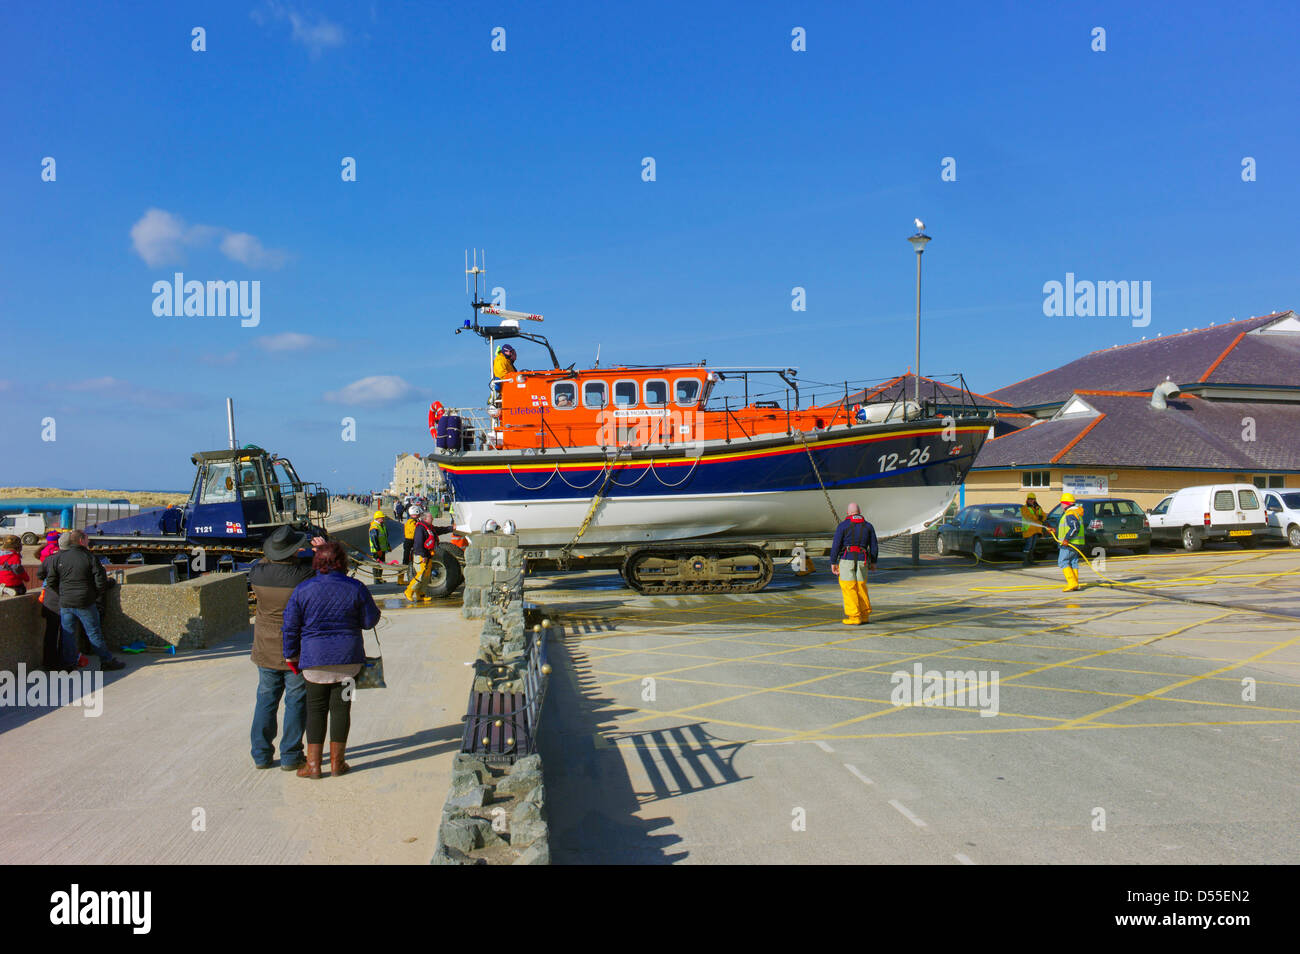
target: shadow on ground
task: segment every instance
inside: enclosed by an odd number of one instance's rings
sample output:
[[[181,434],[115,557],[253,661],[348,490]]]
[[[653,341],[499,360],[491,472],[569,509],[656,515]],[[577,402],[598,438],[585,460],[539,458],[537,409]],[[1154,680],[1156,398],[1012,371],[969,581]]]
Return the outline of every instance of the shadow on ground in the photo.
[[[687,852],[673,850],[681,841],[679,836],[659,831],[673,825],[672,817],[637,818],[642,801],[634,789],[621,750],[603,739],[613,720],[631,710],[615,707],[611,699],[601,696],[599,684],[591,677],[579,635],[565,630],[550,642],[548,656],[553,669],[539,741],[545,774],[552,860],[558,864],[667,864],[685,859]],[[665,794],[673,791],[664,784]]]

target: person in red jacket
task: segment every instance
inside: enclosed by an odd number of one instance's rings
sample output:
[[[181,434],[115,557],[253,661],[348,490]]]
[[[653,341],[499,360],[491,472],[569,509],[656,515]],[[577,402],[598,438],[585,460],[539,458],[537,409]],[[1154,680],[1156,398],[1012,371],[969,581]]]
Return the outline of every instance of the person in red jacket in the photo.
[[[14,535],[9,535],[0,540],[0,586],[9,588],[19,595],[25,594],[29,580],[29,575],[22,565],[21,546],[21,539]]]

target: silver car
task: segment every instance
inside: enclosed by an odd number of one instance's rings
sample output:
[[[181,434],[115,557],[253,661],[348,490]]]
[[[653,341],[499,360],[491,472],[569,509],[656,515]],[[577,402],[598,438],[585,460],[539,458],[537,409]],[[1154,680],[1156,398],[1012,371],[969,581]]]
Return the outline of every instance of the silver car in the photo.
[[[1269,534],[1283,538],[1293,547],[1300,548],[1300,490],[1264,490],[1265,508]]]

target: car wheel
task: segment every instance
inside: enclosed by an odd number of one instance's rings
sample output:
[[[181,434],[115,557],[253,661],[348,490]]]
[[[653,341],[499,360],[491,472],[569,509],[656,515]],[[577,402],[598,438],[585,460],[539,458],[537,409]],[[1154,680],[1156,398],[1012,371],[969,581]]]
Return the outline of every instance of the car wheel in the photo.
[[[948,547],[944,537],[939,534],[936,539],[936,551],[939,556],[946,556],[949,552]],[[1297,534],[1297,539],[1300,539],[1300,528],[1293,528],[1293,534]],[[1297,546],[1300,546],[1298,542]]]
[[[1190,552],[1197,551],[1201,549],[1203,542],[1191,527],[1184,527],[1182,533],[1182,541],[1184,549]]]
[[[30,546],[35,544],[38,538],[32,532],[27,532],[22,535],[21,540],[22,544]]]
[[[974,543],[972,552],[976,562],[985,562],[985,551],[982,541],[977,539]]]
[[[1288,528],[1287,538],[1289,543],[1292,547],[1300,548],[1300,525],[1294,524]]]

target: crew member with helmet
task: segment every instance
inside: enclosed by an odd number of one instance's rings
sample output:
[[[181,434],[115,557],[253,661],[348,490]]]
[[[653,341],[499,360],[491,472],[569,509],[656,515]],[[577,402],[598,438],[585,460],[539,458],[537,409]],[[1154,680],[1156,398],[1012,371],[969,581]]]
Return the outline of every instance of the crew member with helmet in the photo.
[[[492,387],[494,400],[499,401],[504,379],[512,376],[517,373],[514,363],[516,356],[515,350],[510,344],[505,344],[498,347],[493,359],[493,376]]]
[[[1020,508],[1021,519],[1020,530],[1025,542],[1022,553],[1022,566],[1033,566],[1035,546],[1039,535],[1045,535],[1046,531],[1044,523],[1046,515],[1037,501],[1035,494],[1031,493],[1026,496],[1025,504]]]
[[[374,512],[369,528],[369,546],[371,558],[378,563],[383,563],[389,548],[387,521],[386,515],[380,508]],[[382,570],[377,567],[372,569],[373,582],[377,584],[382,582]]]
[[[410,506],[407,511],[408,517],[404,524],[403,533],[404,531],[403,554],[402,561],[404,566],[410,567],[412,563],[412,555],[414,539],[421,511],[418,506]]]
[[[1073,494],[1066,492],[1061,495],[1061,503],[1066,508],[1060,517],[1055,537],[1059,545],[1058,558],[1058,566],[1062,571],[1067,584],[1063,589],[1063,593],[1080,589],[1079,576],[1080,549],[1085,545],[1085,536],[1083,522],[1084,516],[1082,504],[1077,503]]]
[[[415,572],[413,578],[405,591],[405,599],[412,603],[425,603],[432,602],[432,597],[424,595],[424,588],[429,582],[432,570],[432,559],[438,545],[437,533],[449,533],[454,529],[450,526],[435,527],[432,523],[432,515],[425,511],[420,514],[413,538],[413,554],[415,561]]]

